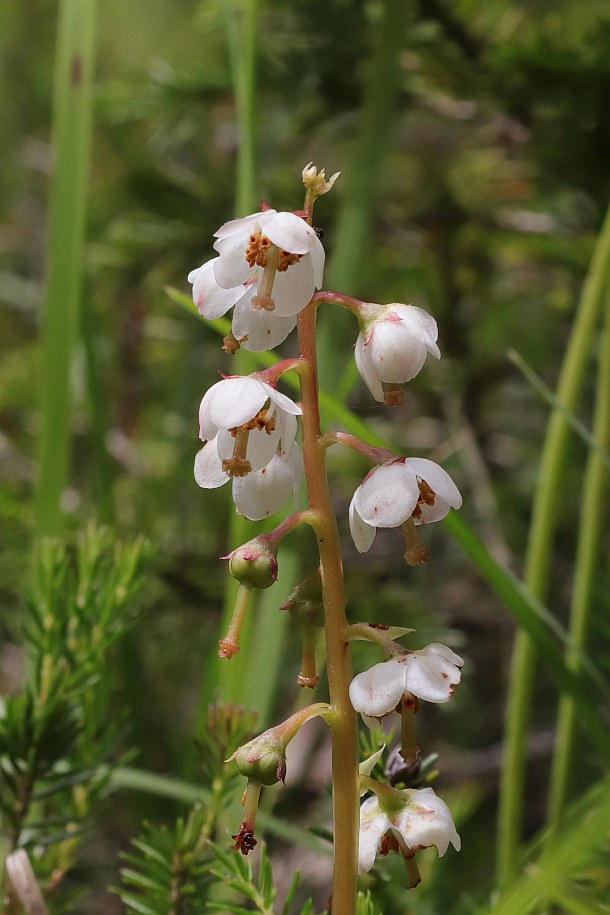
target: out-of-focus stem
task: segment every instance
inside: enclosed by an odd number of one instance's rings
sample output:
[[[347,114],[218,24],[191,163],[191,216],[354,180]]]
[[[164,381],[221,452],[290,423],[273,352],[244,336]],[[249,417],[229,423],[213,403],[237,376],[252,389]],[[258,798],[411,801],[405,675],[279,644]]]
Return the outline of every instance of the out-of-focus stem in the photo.
[[[600,543],[607,512],[608,470],[598,452],[590,450],[584,480],[570,625],[570,636],[567,663],[573,670],[580,671],[589,627],[595,572],[599,564]],[[571,697],[561,696],[549,799],[549,830],[551,838],[560,825],[569,791],[569,783],[574,767],[578,724],[576,707]],[[607,453],[610,447],[610,289],[605,292],[606,313],[600,344],[593,436],[599,447]]]
[[[357,718],[349,700],[348,690],[352,675],[351,657],[347,640],[343,574],[338,533],[327,480],[324,459],[324,448],[320,446],[320,427],[318,397],[315,329],[317,304],[313,301],[298,317],[298,337],[299,351],[306,364],[300,370],[302,408],[302,438],[307,488],[310,507],[317,517],[314,526],[319,548],[323,598],[325,610],[325,631],[330,702],[335,712],[334,720],[330,721],[332,744],[334,855],[332,902],[333,915],[351,915],[355,913],[358,839],[358,765]]]
[[[517,635],[513,651],[506,711],[507,722],[504,755],[500,789],[500,802],[498,822],[498,879],[501,885],[507,883],[516,868],[520,842],[526,755],[526,740],[537,659],[534,644],[523,629]],[[555,526],[555,515],[567,445],[569,426],[564,414],[556,410],[550,417],[545,438],[534,500],[525,568],[524,583],[534,597],[544,602],[547,596],[552,543]],[[596,245],[563,364],[557,389],[557,400],[569,411],[573,412],[577,406],[603,294],[607,287],[610,264],[610,208],[607,213]]]

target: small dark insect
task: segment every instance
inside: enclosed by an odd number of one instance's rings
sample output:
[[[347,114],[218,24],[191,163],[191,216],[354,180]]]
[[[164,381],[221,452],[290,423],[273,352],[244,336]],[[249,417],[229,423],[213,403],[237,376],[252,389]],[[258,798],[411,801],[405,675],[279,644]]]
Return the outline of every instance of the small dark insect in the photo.
[[[313,227],[315,232],[318,239],[322,239],[324,236],[324,230],[320,228]]]

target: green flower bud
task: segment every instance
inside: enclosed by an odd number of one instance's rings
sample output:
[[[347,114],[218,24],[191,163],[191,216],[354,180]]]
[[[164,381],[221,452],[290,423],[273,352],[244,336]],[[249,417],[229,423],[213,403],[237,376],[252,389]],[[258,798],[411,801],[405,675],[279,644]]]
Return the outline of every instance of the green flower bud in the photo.
[[[272,548],[261,538],[256,538],[239,547],[228,556],[229,562],[229,572],[236,580],[253,588],[265,589],[273,585],[277,578],[278,567],[277,558],[277,550]]]
[[[270,740],[268,735],[263,734],[238,749],[233,755],[232,759],[234,759],[241,774],[249,779],[257,781],[266,786],[271,786],[279,781],[284,782],[286,773],[286,761],[284,749],[279,742]]]

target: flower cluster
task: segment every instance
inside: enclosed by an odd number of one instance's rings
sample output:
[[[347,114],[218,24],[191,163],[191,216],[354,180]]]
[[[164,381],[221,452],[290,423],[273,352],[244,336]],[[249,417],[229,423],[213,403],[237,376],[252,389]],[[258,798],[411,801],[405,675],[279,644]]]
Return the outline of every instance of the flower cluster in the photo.
[[[312,688],[317,684],[316,641],[320,628],[326,628],[330,703],[315,703],[237,750],[232,758],[249,782],[244,797],[244,816],[233,848],[247,854],[256,844],[254,830],[260,787],[283,780],[286,772],[285,746],[310,717],[322,717],[338,736],[350,716],[354,728],[357,711],[373,729],[398,713],[401,754],[408,772],[417,772],[420,759],[413,722],[421,702],[446,703],[461,681],[462,658],[438,642],[410,651],[394,641],[412,630],[368,623],[346,624],[340,553],[330,499],[323,496],[325,447],[336,442],[356,449],[370,460],[372,468],[355,491],[349,509],[349,526],[356,549],[363,554],[371,548],[378,528],[402,528],[406,562],[414,566],[428,559],[428,551],[418,540],[417,527],[440,520],[462,504],[461,494],[447,472],[429,459],[401,455],[369,445],[343,432],[320,434],[313,315],[321,304],[337,304],[355,313],[359,327],[354,354],[359,373],[375,400],[392,407],[403,403],[402,387],[422,370],[428,354],[440,359],[436,320],[414,304],[372,304],[335,292],[321,292],[325,254],[317,231],[311,226],[314,201],[331,190],[338,175],[328,179],[310,163],[303,171],[305,198],[302,211],[280,212],[262,203],[261,211],[226,223],[215,233],[215,256],[189,274],[195,304],[203,318],[216,319],[233,309],[231,331],[223,343],[227,354],[243,348],[256,352],[275,348],[298,324],[300,356],[246,376],[226,375],[203,396],[199,412],[199,436],[203,443],[195,458],[195,480],[204,489],[218,488],[230,480],[235,509],[252,521],[268,518],[296,496],[305,468],[298,441],[300,419],[311,508],[291,515],[274,528],[240,546],[228,556],[230,573],[240,582],[233,616],[218,654],[229,659],[239,651],[239,638],[252,589],[272,587],[278,575],[278,545],[298,524],[307,523],[316,531],[321,565],[298,586],[283,605],[303,635],[303,659],[297,683]],[[414,853],[433,845],[442,856],[451,843],[459,851],[460,841],[447,806],[429,787],[401,787],[370,777],[382,749],[359,766],[360,794],[372,793],[361,805],[359,871],[369,872],[377,855],[399,850],[407,866],[409,887],[419,882]],[[351,668],[345,664],[345,640],[368,639],[383,648],[385,659],[350,680]],[[291,370],[299,374],[302,404],[277,389],[282,377]],[[339,804],[355,802],[357,785],[355,762]],[[354,747],[353,730],[347,742]]]

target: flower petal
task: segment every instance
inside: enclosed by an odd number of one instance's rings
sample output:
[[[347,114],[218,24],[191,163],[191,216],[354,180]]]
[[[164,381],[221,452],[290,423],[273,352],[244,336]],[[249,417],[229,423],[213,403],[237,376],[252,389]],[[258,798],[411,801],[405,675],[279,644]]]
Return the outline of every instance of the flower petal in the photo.
[[[438,703],[447,702],[451,697],[455,686],[460,683],[461,675],[459,667],[450,660],[451,656],[458,658],[450,649],[442,650],[446,647],[438,644],[430,651],[430,646],[407,656],[405,685],[407,690],[423,700]]]
[[[421,480],[425,480],[435,494],[435,501],[433,505],[420,504],[421,517],[415,520],[417,524],[428,523],[440,520],[449,513],[450,508],[459,509],[462,504],[462,497],[457,487],[447,472],[434,462],[423,458],[408,458],[405,462],[405,466]]]
[[[392,712],[398,704],[405,689],[405,682],[407,671],[407,655],[402,657],[379,663],[355,677],[350,684],[349,691],[350,700],[355,710],[370,717],[380,718]]]
[[[316,235],[315,242],[310,254],[312,266],[314,283],[316,289],[321,289],[323,282],[323,274],[325,263],[325,252],[322,244]]]
[[[404,320],[418,325],[420,330],[421,335],[430,353],[436,358],[440,358],[440,352],[436,342],[438,338],[438,328],[436,320],[425,310],[413,305],[395,304],[387,306]]]
[[[377,402],[384,402],[384,392],[380,381],[371,362],[370,351],[365,343],[363,334],[359,334],[355,347],[355,360],[358,371],[369,390]]]
[[[384,812],[380,809],[377,797],[370,797],[361,804],[360,811],[359,848],[358,861],[358,873],[367,873],[372,868],[382,838],[392,824]]]
[[[247,298],[242,298],[236,305],[233,317],[232,332],[243,348],[252,352],[261,352],[272,349],[284,341],[294,328],[297,320],[296,316],[282,317],[273,312],[269,312],[263,309],[259,310],[252,309],[251,304],[252,295],[257,291],[254,284],[251,288],[251,295]]]
[[[213,489],[222,486],[229,478],[227,474],[222,470],[221,460],[218,454],[216,439],[212,439],[203,446],[198,452],[195,458],[194,472],[195,480],[200,487]]]
[[[242,425],[255,417],[269,397],[268,390],[269,386],[249,376],[238,376],[224,379],[213,385],[205,395],[200,408],[200,415],[202,428],[210,424],[219,429],[228,429]]]
[[[224,223],[214,235],[217,239],[222,239],[236,234],[240,234],[246,238],[253,232],[258,230],[260,217],[262,216],[261,211],[241,218],[237,218]],[[276,213],[274,209],[270,209],[265,212],[272,214]]]
[[[444,855],[450,843],[459,851],[461,846],[460,838],[456,831],[450,811],[445,802],[435,794],[432,788],[423,789],[407,789],[403,792],[408,798],[408,804],[396,817],[392,817],[392,824],[412,850],[435,846],[440,857]]]
[[[228,289],[223,288],[217,284],[214,272],[215,264],[218,258],[214,258],[195,270],[190,272],[188,278],[193,285],[192,295],[195,303],[201,315],[208,319],[214,319],[222,316],[245,295],[249,292],[248,288],[242,284]]]
[[[264,388],[270,400],[280,409],[288,413],[295,415],[302,415],[302,408],[284,394],[265,382],[260,381],[260,383]]]
[[[361,553],[367,552],[375,538],[376,532],[376,528],[368,524],[362,519],[358,513],[354,503],[354,499],[352,499],[349,509],[349,525],[353,540],[357,550]]]
[[[375,323],[366,346],[370,353],[371,363],[379,380],[389,383],[404,383],[415,377],[423,367],[427,353],[425,338],[423,339],[417,322],[407,322],[401,319],[399,321],[391,320],[380,320]]]
[[[306,255],[296,263],[288,267],[286,271],[276,273],[274,280],[272,294],[275,304],[275,314],[282,317],[298,314],[309,302],[315,290],[312,259]]]
[[[234,287],[257,275],[256,268],[251,268],[245,257],[246,248],[248,243],[248,236],[237,234],[218,240],[214,246],[220,255],[214,262],[214,273],[216,281],[221,287],[228,288]]]
[[[416,506],[419,496],[419,490],[415,475],[406,468],[404,462],[392,462],[374,468],[355,492],[353,502],[360,517],[366,522],[376,527],[389,528],[399,526],[410,517]]]
[[[279,510],[293,495],[297,484],[296,476],[299,472],[298,449],[293,446],[297,453],[296,457],[291,453],[287,457],[276,453],[267,466],[242,478],[236,478],[233,482],[233,497],[238,511],[246,517],[254,521],[261,520]]]
[[[279,212],[267,211],[260,214],[259,221],[263,234],[267,236],[271,242],[284,251],[295,254],[306,254],[311,250],[317,237],[312,227],[300,217],[291,212]]]

